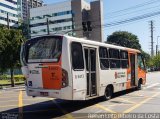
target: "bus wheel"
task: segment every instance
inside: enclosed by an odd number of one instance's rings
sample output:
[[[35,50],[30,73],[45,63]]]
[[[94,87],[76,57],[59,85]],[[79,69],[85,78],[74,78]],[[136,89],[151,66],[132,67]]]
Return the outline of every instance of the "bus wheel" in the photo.
[[[108,86],[105,91],[104,98],[106,100],[108,100],[112,98],[112,96],[113,92],[111,87],[109,86]]]
[[[141,90],[142,88],[141,84],[141,80],[139,80],[138,83],[137,90]]]

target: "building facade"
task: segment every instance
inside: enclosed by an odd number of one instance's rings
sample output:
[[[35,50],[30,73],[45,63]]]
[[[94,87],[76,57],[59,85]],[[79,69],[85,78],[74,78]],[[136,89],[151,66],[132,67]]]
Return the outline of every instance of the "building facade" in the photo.
[[[28,20],[30,16],[30,9],[32,8],[41,7],[43,5],[43,1],[41,0],[17,0],[18,2],[18,8],[19,18],[20,18],[24,21]]]
[[[30,23],[31,33],[31,37],[47,34],[48,33],[47,28],[49,26],[49,33],[59,33],[59,34],[73,30],[73,19],[72,12],[71,3],[70,1],[66,1],[66,2],[54,4],[53,5],[49,5],[37,8],[35,8],[31,9],[30,14]],[[48,26],[47,23],[49,24]],[[48,22],[46,21],[48,20]]]
[[[100,0],[89,3],[88,3],[84,0],[70,0],[72,1],[67,1],[50,5],[47,5],[42,7],[34,8],[30,10],[30,25],[31,37],[34,37],[47,34],[66,34],[71,35],[77,37],[85,37],[86,39],[90,39],[101,42],[103,38],[102,39],[103,33],[102,27],[103,21],[103,12],[102,1]],[[88,22],[90,27],[92,27],[93,28],[88,29]],[[86,30],[83,28],[86,27]],[[97,26],[99,27],[94,27]]]
[[[18,19],[17,4],[17,0],[0,0],[0,25],[3,25],[11,27],[18,27]]]

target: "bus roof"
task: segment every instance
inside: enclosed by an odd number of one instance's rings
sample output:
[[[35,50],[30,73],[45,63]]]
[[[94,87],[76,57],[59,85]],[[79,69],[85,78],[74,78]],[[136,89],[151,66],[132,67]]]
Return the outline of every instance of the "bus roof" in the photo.
[[[65,37],[69,40],[80,42],[84,42],[83,43],[97,46],[102,46],[106,47],[119,49],[124,50],[130,51],[131,52],[136,52],[140,53],[140,51],[139,50],[130,48],[119,46],[106,43],[94,41],[82,38],[78,38],[65,35],[62,35]]]
[[[51,34],[49,35],[38,36],[33,38],[31,39],[33,39],[41,37],[50,36],[55,36],[66,37],[68,40],[73,41],[74,41],[87,44],[92,45],[98,46],[102,46],[106,47],[119,49],[124,50],[126,50],[132,52],[136,52],[140,53],[140,51],[136,49],[129,48],[115,45],[101,42],[99,42],[87,39],[82,38],[72,37],[67,35],[63,35],[59,34],[61,35],[57,34]]]

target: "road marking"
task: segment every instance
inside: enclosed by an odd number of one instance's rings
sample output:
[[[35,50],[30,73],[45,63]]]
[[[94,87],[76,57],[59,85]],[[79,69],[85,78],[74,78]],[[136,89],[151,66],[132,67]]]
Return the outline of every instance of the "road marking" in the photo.
[[[17,105],[7,105],[3,106],[0,106],[0,108],[12,107],[17,107]]]
[[[114,111],[109,109],[109,108],[103,106],[99,104],[96,104],[95,106],[102,109],[108,111],[106,112],[114,113],[118,113]]]
[[[146,87],[144,87],[144,89],[148,89],[156,86],[160,84],[160,83],[154,83],[156,84],[152,84]]]
[[[35,101],[33,100],[40,101],[51,101],[53,100],[49,100],[42,98],[38,99],[23,99],[23,101]],[[7,100],[5,101],[0,101],[0,103],[3,102],[15,102],[19,100]]]
[[[15,102],[19,100],[8,100],[6,101],[0,101],[0,103],[3,102]]]
[[[125,102],[132,103],[130,104],[135,104],[136,102],[131,101],[127,99],[121,98],[117,98]]]
[[[0,99],[4,99],[13,98],[17,98],[17,96],[15,97],[0,97]]]
[[[20,117],[18,118],[23,119],[23,94],[21,90],[19,93],[19,98],[18,96],[19,102],[18,104]]]
[[[54,99],[50,100],[52,99],[39,98],[40,99],[22,99],[26,101],[31,101],[38,100],[41,101],[39,100],[46,101],[52,101]]]
[[[137,108],[143,104],[147,102],[153,98],[159,95],[160,93],[159,92],[146,99],[137,104],[130,108],[124,111],[123,113],[128,113],[132,111]]]
[[[58,108],[65,114],[64,116],[68,119],[74,119],[72,115],[71,114],[67,114],[69,113],[65,110],[57,103],[56,102],[54,99],[53,101]]]

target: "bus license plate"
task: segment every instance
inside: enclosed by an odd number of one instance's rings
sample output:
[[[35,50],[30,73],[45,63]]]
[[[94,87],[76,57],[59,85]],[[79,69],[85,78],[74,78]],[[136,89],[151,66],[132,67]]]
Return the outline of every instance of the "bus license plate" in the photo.
[[[48,92],[40,92],[40,95],[43,96],[48,96]]]

